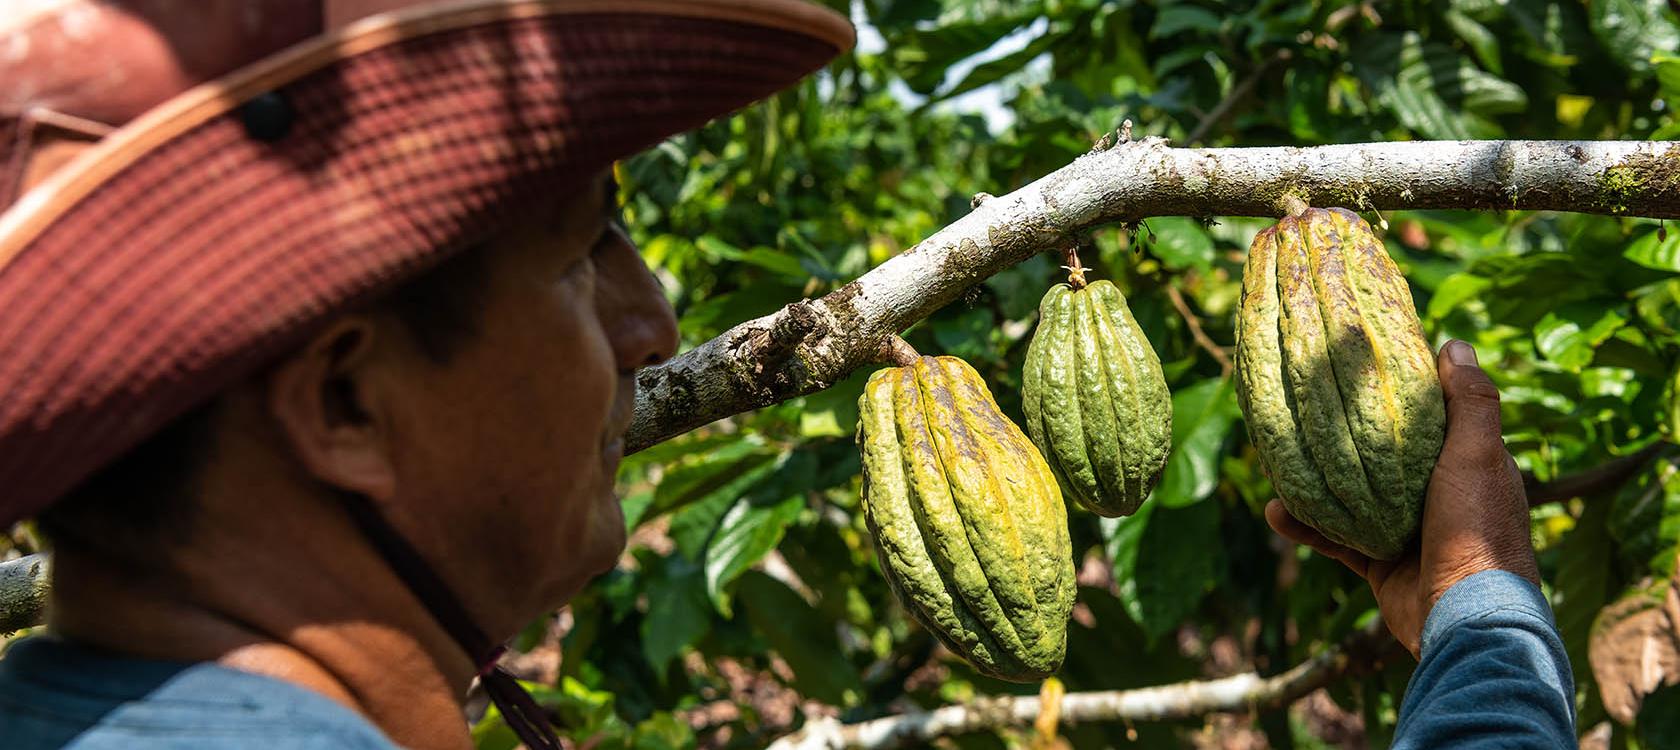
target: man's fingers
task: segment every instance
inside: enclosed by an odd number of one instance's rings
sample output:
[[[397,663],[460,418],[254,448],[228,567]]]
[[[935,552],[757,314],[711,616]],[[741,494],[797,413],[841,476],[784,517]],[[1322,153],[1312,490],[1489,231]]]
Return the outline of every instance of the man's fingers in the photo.
[[[1321,554],[1341,562],[1362,577],[1366,576],[1370,565],[1370,559],[1358,552],[1330,540],[1321,533],[1303,523],[1291,515],[1278,500],[1271,500],[1265,508],[1265,516],[1268,523],[1278,534],[1292,541],[1309,547]]]
[[[1442,454],[1444,458],[1467,461],[1473,467],[1492,469],[1503,464],[1507,453],[1501,438],[1501,421],[1498,389],[1477,363],[1474,349],[1465,342],[1454,340],[1443,346],[1438,356],[1438,367],[1447,415],[1447,434]]]

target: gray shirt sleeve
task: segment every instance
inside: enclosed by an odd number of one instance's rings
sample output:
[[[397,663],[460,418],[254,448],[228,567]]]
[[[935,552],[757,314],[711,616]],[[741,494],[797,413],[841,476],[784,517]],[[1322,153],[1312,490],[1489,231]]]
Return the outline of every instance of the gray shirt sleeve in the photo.
[[[1547,602],[1535,584],[1507,571],[1486,571],[1469,577],[1449,588],[1427,617],[1421,638],[1421,660],[1412,677],[1400,713],[1393,748],[1571,748],[1576,746],[1574,694],[1571,668]]]

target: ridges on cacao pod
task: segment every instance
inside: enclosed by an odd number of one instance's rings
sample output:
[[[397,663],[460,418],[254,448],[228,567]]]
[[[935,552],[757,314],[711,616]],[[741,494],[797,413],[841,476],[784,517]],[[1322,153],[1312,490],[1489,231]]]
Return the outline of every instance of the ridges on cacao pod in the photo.
[[[871,376],[861,397],[859,435],[863,459],[865,517],[888,582],[912,615],[983,674],[1021,682],[1039,680],[1058,669],[1065,654],[1067,622],[1076,596],[1071,545],[1063,502],[1049,467],[1020,429],[1001,412],[979,375],[966,363],[954,357],[921,357],[908,365],[880,370]]]
[[[1082,506],[1103,516],[1132,515],[1156,486],[1171,451],[1171,398],[1158,357],[1130,311],[1121,292],[1108,281],[1100,280],[1078,289],[1065,284],[1054,286],[1040,302],[1040,320],[1027,352],[1023,373],[1023,407],[1031,440],[1040,448],[1061,488]]]
[[[1256,235],[1244,268],[1235,357],[1236,392],[1261,463],[1289,513],[1333,540],[1379,560],[1398,558],[1417,531],[1426,487],[1444,438],[1445,416],[1437,370],[1404,278],[1368,225],[1350,210],[1312,208]]]

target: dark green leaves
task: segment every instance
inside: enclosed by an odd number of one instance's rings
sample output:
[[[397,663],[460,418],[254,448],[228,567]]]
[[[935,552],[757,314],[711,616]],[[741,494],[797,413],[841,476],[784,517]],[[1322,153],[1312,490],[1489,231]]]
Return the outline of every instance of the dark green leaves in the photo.
[[[1522,89],[1509,81],[1482,70],[1446,46],[1426,41],[1414,31],[1398,34],[1387,34],[1362,43],[1358,55],[1360,76],[1377,92],[1380,101],[1391,109],[1403,125],[1425,137],[1443,139],[1498,138],[1504,133],[1490,116],[1522,111],[1529,103]]]
[[[803,694],[832,705],[846,705],[852,701],[861,688],[855,668],[842,657],[832,629],[800,595],[781,582],[761,573],[752,572],[742,577],[739,594],[746,616],[753,627],[788,664],[794,674],[794,687]]]
[[[1140,625],[1151,644],[1192,614],[1205,595],[1222,581],[1225,564],[1219,538],[1220,503],[1209,501],[1178,508],[1148,502],[1133,516],[1101,520],[1107,539],[1106,549],[1114,562],[1114,575],[1127,613]]]

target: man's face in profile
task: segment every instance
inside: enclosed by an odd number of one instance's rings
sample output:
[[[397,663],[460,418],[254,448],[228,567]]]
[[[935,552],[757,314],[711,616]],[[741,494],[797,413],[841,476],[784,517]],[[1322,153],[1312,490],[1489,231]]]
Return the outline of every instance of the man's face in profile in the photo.
[[[395,436],[397,470],[409,499],[395,512],[420,515],[405,522],[423,548],[448,556],[433,563],[442,566],[473,565],[476,582],[500,581],[503,595],[532,596],[529,612],[557,606],[593,576],[613,566],[625,542],[624,521],[613,486],[634,401],[634,369],[672,356],[677,343],[674,315],[618,220],[616,186],[604,176],[546,211],[533,212],[485,248],[488,270],[477,334],[447,365],[418,365],[406,404],[393,406],[393,429],[411,434]]]

